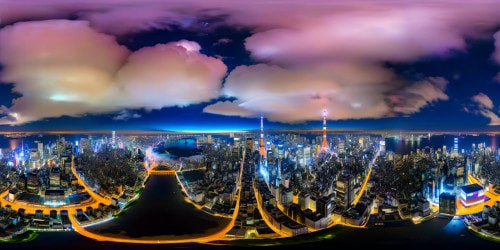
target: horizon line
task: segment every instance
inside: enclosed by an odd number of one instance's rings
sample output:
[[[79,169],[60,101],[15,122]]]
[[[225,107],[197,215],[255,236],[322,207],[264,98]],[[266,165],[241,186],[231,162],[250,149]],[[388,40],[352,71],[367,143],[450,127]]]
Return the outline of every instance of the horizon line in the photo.
[[[247,133],[253,133],[261,131],[257,128],[250,130],[208,130],[204,131],[192,130],[184,130],[180,131],[174,130],[114,130],[111,129],[107,130],[43,130],[35,131],[37,130],[27,131],[0,131],[0,135],[18,135],[23,134],[27,135],[40,134],[105,134],[114,131],[121,134],[131,134],[129,135],[138,134],[216,134]],[[327,132],[332,133],[358,133],[381,134],[430,134],[428,133],[435,134],[488,134],[499,135],[500,131],[457,131],[435,130],[424,131],[422,130],[381,130],[359,129],[333,129],[327,129]],[[273,133],[280,132],[322,133],[323,129],[269,129],[264,131]]]

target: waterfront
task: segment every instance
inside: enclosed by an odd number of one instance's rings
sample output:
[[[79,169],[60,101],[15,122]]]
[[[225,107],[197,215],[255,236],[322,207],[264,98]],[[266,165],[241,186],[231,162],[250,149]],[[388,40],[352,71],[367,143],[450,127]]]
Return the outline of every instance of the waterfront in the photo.
[[[478,145],[484,143],[485,147],[497,148],[498,144],[500,141],[500,135],[489,135],[485,134],[473,135],[459,135],[444,134],[440,135],[435,135],[419,137],[417,135],[413,136],[413,141],[411,136],[403,137],[392,137],[386,138],[386,150],[394,152],[398,154],[407,154],[415,151],[418,149],[423,149],[427,147],[432,148],[436,150],[445,146],[449,149],[452,149],[454,145],[454,139],[458,137],[458,146],[459,150],[471,151],[474,143],[478,148]]]

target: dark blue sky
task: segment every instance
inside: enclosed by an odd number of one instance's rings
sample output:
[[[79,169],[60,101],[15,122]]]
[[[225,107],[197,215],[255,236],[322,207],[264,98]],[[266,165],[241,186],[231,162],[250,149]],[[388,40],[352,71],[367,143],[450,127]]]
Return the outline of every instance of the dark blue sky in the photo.
[[[449,82],[444,92],[450,98],[445,101],[436,101],[422,107],[419,112],[406,115],[400,113],[387,118],[334,120],[328,121],[328,126],[335,129],[425,131],[500,131],[500,126],[488,126],[490,120],[477,112],[465,112],[464,108],[472,107],[471,97],[480,93],[487,95],[494,104],[493,112],[500,113],[500,83],[494,80],[500,68],[491,58],[495,49],[493,36],[494,30],[486,33],[490,34],[482,38],[466,38],[466,48],[462,50],[451,50],[445,55],[424,57],[416,61],[400,63],[385,63],[384,66],[394,71],[397,76],[406,81],[417,81],[427,76],[442,76]],[[89,114],[77,117],[64,116],[56,118],[46,118],[41,120],[18,125],[0,125],[0,131],[66,130],[150,130],[203,131],[238,130],[257,129],[259,124],[258,118],[245,118],[204,113],[203,109],[208,105],[227,100],[235,100],[235,98],[221,97],[208,102],[181,107],[169,107],[158,110],[133,109],[128,112],[139,114],[140,118],[125,120],[113,120],[118,112],[103,114]],[[167,28],[153,29],[125,35],[115,35],[118,43],[125,46],[131,51],[136,51],[142,48],[184,39],[197,42],[202,48],[201,53],[222,59],[230,72],[236,67],[242,65],[252,65],[263,62],[251,57],[250,52],[245,49],[245,40],[254,33],[253,28],[223,25],[217,17],[204,19],[186,29],[174,24]],[[267,128],[280,129],[321,128],[320,116],[317,121],[309,121],[296,123],[266,122]],[[14,99],[23,96],[13,91],[14,83],[2,82],[0,86],[0,106],[12,107]],[[221,39],[231,39],[226,43],[216,43]],[[213,23],[218,23],[217,27],[210,27]],[[1,74],[4,68],[0,68]]]

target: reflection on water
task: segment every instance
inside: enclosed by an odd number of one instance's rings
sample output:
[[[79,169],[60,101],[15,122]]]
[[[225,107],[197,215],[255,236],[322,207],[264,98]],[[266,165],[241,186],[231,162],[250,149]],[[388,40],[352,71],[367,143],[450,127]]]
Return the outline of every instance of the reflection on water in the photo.
[[[484,143],[486,147],[490,147],[497,148],[497,143],[500,139],[500,135],[434,135],[429,137],[428,136],[420,137],[414,136],[413,141],[409,138],[405,139],[397,137],[386,138],[386,148],[388,151],[392,151],[398,154],[407,154],[417,149],[432,148],[436,150],[444,147],[445,145],[448,151],[452,150],[454,145],[454,138],[458,138],[458,143],[459,151],[463,150],[468,151],[472,150],[472,145],[475,144],[476,150],[479,144]]]

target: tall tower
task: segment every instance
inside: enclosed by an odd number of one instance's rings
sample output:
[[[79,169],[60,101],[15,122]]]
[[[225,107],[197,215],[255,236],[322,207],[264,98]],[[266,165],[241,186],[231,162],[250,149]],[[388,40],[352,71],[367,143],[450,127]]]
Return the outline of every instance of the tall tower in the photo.
[[[264,135],[263,116],[261,116],[260,121],[260,145],[259,152],[262,157],[266,158],[266,152],[265,148]]]
[[[323,137],[321,149],[321,152],[326,152],[328,150],[328,146],[326,134],[326,122],[327,110],[325,109],[323,109]]]

